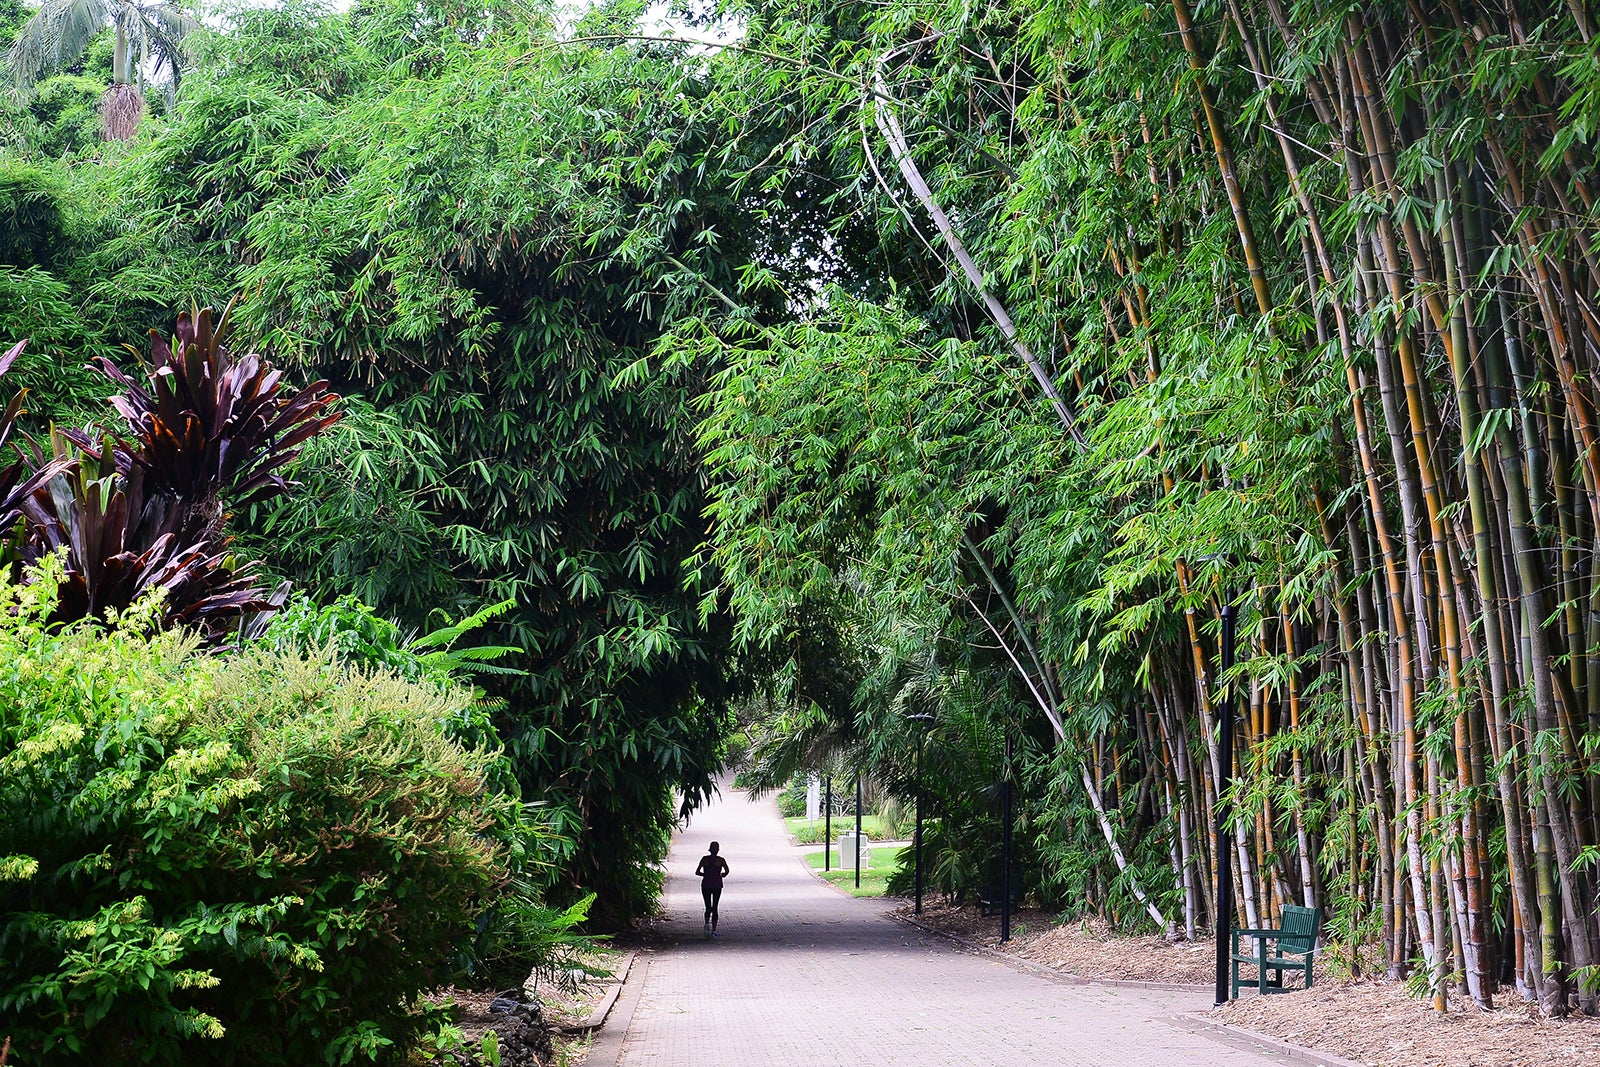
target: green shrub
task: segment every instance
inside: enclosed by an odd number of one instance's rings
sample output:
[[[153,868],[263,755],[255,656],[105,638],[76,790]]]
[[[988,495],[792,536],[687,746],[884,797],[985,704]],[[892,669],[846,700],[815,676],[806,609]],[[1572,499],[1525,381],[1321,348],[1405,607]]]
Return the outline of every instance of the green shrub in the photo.
[[[970,899],[984,886],[992,883],[993,879],[985,878],[981,863],[961,848],[960,838],[952,834],[949,825],[941,819],[925,818],[923,829],[924,893],[939,893],[945,900],[960,901]],[[908,895],[914,891],[914,850],[908,846],[903,850],[899,864],[888,880],[887,893],[891,895]]]
[[[66,196],[65,183],[56,170],[14,160],[0,159],[0,262],[21,268],[33,266],[53,267],[56,257],[69,246],[66,217],[62,204]]]
[[[102,124],[99,111],[100,100],[106,88],[105,82],[79,75],[65,74],[45,79],[35,87],[29,110],[39,125],[37,139],[32,148],[41,155],[54,157],[92,152],[101,142]]]
[[[836,815],[829,820],[820,815],[815,821],[807,820],[802,816],[786,818],[786,825],[797,844],[818,844],[823,842],[830,831],[835,840],[842,834],[854,830],[854,815]],[[882,842],[899,836],[886,827],[876,815],[863,816],[862,827],[864,835],[873,842]]]
[[[780,814],[786,818],[804,816],[806,807],[807,783],[805,777],[801,776],[793,779],[776,798],[776,804]]]
[[[290,655],[317,657],[336,656],[342,663],[359,670],[381,670],[405,681],[432,686],[468,686],[473,673],[505,670],[491,661],[521,650],[489,645],[457,645],[485,621],[506,609],[505,603],[493,605],[454,624],[421,636],[411,635],[353,596],[344,596],[327,605],[320,605],[299,593],[274,615],[252,645]],[[570,836],[539,814],[516,804],[498,810],[498,835],[510,848],[513,874],[531,877],[540,885],[571,845]],[[483,771],[488,787],[514,798],[521,794],[513,763],[504,754],[493,716],[503,710],[503,703],[472,688],[472,699],[461,702],[440,722],[447,736],[465,747],[489,750],[494,755]]]
[[[353,671],[329,660],[261,649],[226,658],[198,655],[192,638],[152,630],[159,607],[145,602],[107,631],[87,622],[62,629],[45,626],[62,570],[50,559],[27,586],[0,585],[0,1032],[13,1038],[13,1063],[301,1064],[397,1061],[430,1020],[417,1006],[417,993],[456,976],[476,919],[505,880],[501,843],[484,829],[506,824],[498,809],[515,801],[483,789],[490,752],[463,748],[446,737],[439,724],[462,711],[464,690],[402,682],[390,673]]]
[[[18,388],[30,389],[27,405],[31,433],[43,437],[51,420],[60,425],[78,425],[105,418],[104,398],[112,391],[105,379],[83,365],[92,357],[112,353],[104,327],[91,315],[84,314],[70,285],[38,266],[19,268],[4,264],[4,253],[0,251],[0,352],[26,337],[29,345],[0,385],[0,395],[8,401]],[[13,458],[0,459],[0,466]]]
[[[258,641],[276,650],[312,654],[329,648],[346,663],[369,669],[383,669],[409,681],[418,681],[429,673],[418,655],[406,649],[406,636],[399,626],[353,596],[344,596],[327,605],[320,605],[301,593],[291,598],[281,611],[274,615]]]
[[[914,805],[904,803],[892,795],[884,794],[877,802],[875,812],[883,828],[883,833],[885,837],[901,838],[908,837],[915,827],[915,809]]]

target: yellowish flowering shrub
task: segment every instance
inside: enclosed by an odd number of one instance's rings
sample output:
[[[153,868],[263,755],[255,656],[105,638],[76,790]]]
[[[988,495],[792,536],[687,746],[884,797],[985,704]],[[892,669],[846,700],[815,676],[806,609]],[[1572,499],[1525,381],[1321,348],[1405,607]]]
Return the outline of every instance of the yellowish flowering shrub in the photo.
[[[183,634],[155,631],[156,608],[142,605],[110,626],[48,626],[59,566],[48,562],[26,587],[0,583],[0,1033],[13,1039],[13,1063],[301,1064],[397,1061],[431,1022],[417,1007],[417,993],[454,976],[464,941],[506,877],[497,833],[510,800],[482,785],[492,755],[451,742],[441,728],[470,697],[465,691],[352,670],[324,658],[261,650],[220,657],[204,654]]]

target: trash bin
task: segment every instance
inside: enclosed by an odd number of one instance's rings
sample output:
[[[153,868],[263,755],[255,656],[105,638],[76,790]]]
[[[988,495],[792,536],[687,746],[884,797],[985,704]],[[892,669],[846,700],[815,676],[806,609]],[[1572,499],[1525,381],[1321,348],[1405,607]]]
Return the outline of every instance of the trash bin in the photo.
[[[838,842],[838,858],[837,865],[841,868],[853,869],[856,862],[856,841],[857,835],[853,832],[847,832],[840,835]],[[863,868],[870,867],[870,841],[865,835],[861,835],[860,842],[860,863]]]

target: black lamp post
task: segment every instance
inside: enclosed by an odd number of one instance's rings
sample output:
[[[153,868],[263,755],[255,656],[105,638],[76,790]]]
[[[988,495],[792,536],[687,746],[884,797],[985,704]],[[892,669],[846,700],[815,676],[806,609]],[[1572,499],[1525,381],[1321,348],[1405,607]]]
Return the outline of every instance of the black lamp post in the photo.
[[[914,796],[915,809],[914,854],[915,885],[914,894],[914,915],[922,914],[923,864],[923,753],[926,730],[925,724],[934,722],[934,716],[925,712],[907,716],[909,720],[917,724],[916,777]]]
[[[1221,609],[1220,668],[1218,679],[1223,695],[1219,705],[1217,806],[1215,816],[1216,846],[1216,918],[1214,924],[1216,940],[1215,1002],[1219,1006],[1230,1000],[1229,965],[1230,943],[1235,908],[1230,843],[1228,839],[1229,807],[1227,797],[1231,789],[1233,773],[1235,710],[1232,686],[1222,679],[1233,668],[1235,636],[1235,607],[1229,594]]]
[[[1005,736],[1003,778],[1002,786],[1003,818],[1001,895],[1001,943],[1007,943],[1011,938],[1012,863],[1012,839],[1013,797],[1011,771],[1012,755],[1011,735],[1007,729]]]
[[[825,780],[825,798],[824,802],[825,816],[824,855],[824,872],[831,871],[831,810],[832,804],[831,775],[826,775]]]
[[[859,889],[861,882],[861,845],[862,823],[862,783],[859,771],[856,776],[855,789],[855,823],[854,856],[855,867],[854,880],[855,888]]]

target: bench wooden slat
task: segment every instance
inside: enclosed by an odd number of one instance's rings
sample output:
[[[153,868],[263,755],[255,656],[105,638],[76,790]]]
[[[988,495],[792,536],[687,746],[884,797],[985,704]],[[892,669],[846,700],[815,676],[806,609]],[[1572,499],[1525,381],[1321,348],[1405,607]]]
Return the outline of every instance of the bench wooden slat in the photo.
[[[1257,970],[1255,984],[1261,993],[1290,992],[1283,984],[1284,971],[1295,970],[1304,972],[1306,988],[1312,987],[1314,948],[1320,928],[1321,910],[1286,904],[1282,910],[1280,927],[1273,929],[1235,928],[1231,933],[1231,995],[1236,998],[1240,987],[1240,964],[1255,966]],[[1245,954],[1238,951],[1241,937],[1253,937],[1257,942],[1255,955]],[[1268,943],[1275,945],[1269,956]]]
[[[1320,910],[1289,905],[1284,907],[1279,945],[1282,951],[1302,953],[1311,951],[1320,925]]]

